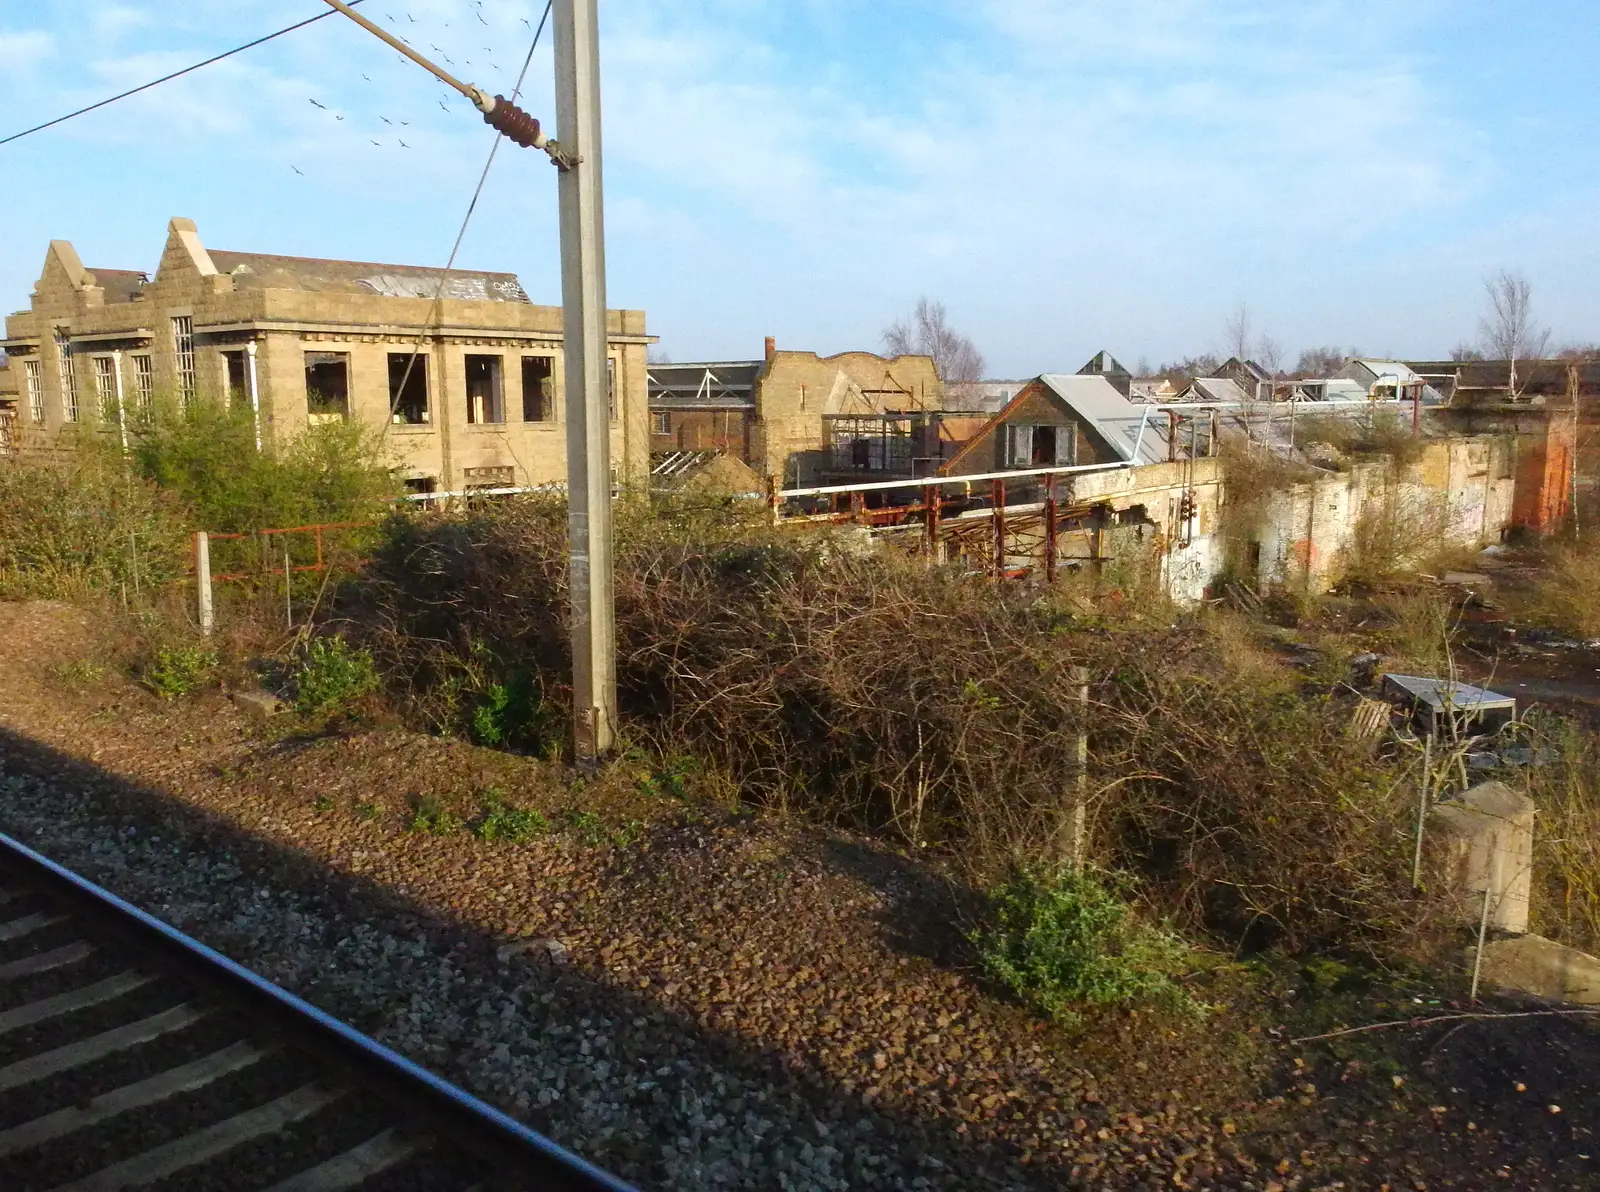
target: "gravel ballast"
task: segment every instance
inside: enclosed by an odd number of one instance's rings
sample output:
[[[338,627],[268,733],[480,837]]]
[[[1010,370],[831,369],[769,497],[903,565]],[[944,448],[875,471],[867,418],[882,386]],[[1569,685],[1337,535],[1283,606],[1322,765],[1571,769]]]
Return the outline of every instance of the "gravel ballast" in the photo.
[[[859,840],[747,816],[669,804],[623,833],[552,832],[520,844],[404,831],[407,801],[497,786],[551,818],[590,797],[554,767],[393,729],[278,740],[216,693],[165,705],[114,674],[87,695],[51,683],[46,664],[83,656],[88,633],[74,610],[41,604],[10,607],[12,631],[0,644],[0,827],[533,1125],[644,1189],[850,1189],[1215,1188],[1282,1192],[1385,1184],[1472,1188],[1483,1163],[1513,1161],[1525,1187],[1575,1187],[1522,1117],[1455,1183],[1450,1138],[1417,1159],[1388,1150],[1435,1116],[1392,1092],[1385,1069],[1349,1082],[1385,1096],[1329,1113],[1322,1133],[1304,1127],[1341,1093],[1243,1010],[1220,1009],[1198,1025],[1107,1014],[1082,1036],[1065,1036],[982,985],[960,938],[967,905],[929,865]],[[1390,1129],[1369,1121],[1396,1102]]]

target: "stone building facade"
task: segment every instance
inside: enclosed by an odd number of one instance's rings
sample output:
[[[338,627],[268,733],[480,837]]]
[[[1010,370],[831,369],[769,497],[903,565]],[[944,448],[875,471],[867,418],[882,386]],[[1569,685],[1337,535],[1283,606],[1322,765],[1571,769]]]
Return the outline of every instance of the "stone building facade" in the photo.
[[[291,440],[309,425],[334,419],[358,419],[380,436],[393,463],[416,492],[559,482],[566,478],[561,309],[531,303],[514,274],[453,271],[442,283],[438,269],[207,250],[191,220],[173,219],[156,274],[85,268],[69,241],[52,241],[29,309],[7,317],[5,345],[17,391],[16,436],[23,447],[61,447],[86,433],[129,434],[159,406],[220,399],[251,410],[263,448]],[[619,478],[645,476],[649,452],[645,354],[649,343],[643,311],[608,311],[612,458]]]
[[[942,410],[946,393],[931,357],[910,355],[888,358],[865,352],[847,352],[825,357],[809,351],[779,350],[770,338],[762,360],[653,366],[651,393],[651,450],[655,453],[712,449],[735,455],[760,473],[787,485],[820,483],[853,469],[836,467],[837,444],[859,430],[865,438],[882,439],[880,421],[887,415],[910,415]]]

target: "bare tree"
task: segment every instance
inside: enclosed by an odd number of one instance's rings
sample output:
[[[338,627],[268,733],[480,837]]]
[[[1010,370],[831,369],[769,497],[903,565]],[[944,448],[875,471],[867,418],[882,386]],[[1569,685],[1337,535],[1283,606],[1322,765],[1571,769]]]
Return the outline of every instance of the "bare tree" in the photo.
[[[1257,342],[1256,351],[1257,362],[1263,367],[1272,379],[1276,380],[1282,370],[1284,355],[1281,345],[1269,335],[1262,334]]]
[[[939,377],[949,386],[958,387],[969,385],[982,379],[985,371],[985,359],[972,340],[957,331],[950,325],[944,304],[920,298],[910,320],[897,320],[884,331],[882,337],[885,350],[892,356],[912,354],[932,356]]]
[[[1452,362],[1461,363],[1469,363],[1483,360],[1484,356],[1482,351],[1472,344],[1463,342],[1455,346],[1451,351],[1450,358]]]
[[[650,346],[647,350],[647,363],[663,365],[673,363],[667,351],[659,346]]]
[[[1516,361],[1542,358],[1548,348],[1550,329],[1536,326],[1532,315],[1531,282],[1520,272],[1504,269],[1483,281],[1489,303],[1479,324],[1486,352],[1492,358],[1511,362],[1511,387],[1516,388]]]
[[[1248,306],[1241,301],[1236,309],[1225,320],[1224,329],[1225,333],[1224,348],[1230,356],[1242,360],[1248,359],[1252,342],[1252,321]]]
[[[1325,379],[1339,372],[1349,358],[1361,354],[1353,348],[1348,352],[1335,345],[1318,347],[1311,347],[1302,351],[1297,362],[1295,371],[1301,378],[1312,379]]]

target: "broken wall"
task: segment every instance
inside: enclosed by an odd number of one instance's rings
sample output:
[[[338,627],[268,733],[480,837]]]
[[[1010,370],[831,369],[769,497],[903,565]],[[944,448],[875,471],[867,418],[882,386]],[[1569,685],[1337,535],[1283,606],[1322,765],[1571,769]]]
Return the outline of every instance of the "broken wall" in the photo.
[[[1428,548],[1435,549],[1453,545],[1475,548],[1499,541],[1512,520],[1516,488],[1515,446],[1507,436],[1440,439],[1428,442],[1417,461],[1406,466],[1389,461],[1356,464],[1348,471],[1330,473],[1271,495],[1242,556],[1255,559],[1255,574],[1240,577],[1309,594],[1326,593],[1347,576],[1361,549],[1362,517],[1387,504],[1398,520],[1429,518]]]

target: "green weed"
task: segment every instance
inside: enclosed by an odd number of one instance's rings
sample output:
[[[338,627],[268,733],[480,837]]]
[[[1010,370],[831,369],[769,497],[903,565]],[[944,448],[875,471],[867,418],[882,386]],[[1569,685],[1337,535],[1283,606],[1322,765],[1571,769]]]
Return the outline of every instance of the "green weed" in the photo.
[[[316,797],[313,803],[313,809],[318,812],[326,812],[334,809],[334,801],[326,795]]]
[[[380,813],[376,805],[370,802],[361,802],[356,804],[355,811],[358,818],[367,821],[372,821],[377,819]]]
[[[413,802],[411,814],[405,827],[408,832],[439,836],[448,836],[459,832],[464,826],[462,820],[444,805],[438,796],[418,796]]]
[[[603,817],[594,811],[573,809],[564,813],[562,819],[564,827],[578,837],[583,843],[594,846],[604,843],[607,838],[607,827]]]
[[[545,702],[538,681],[524,672],[518,672],[509,681],[492,683],[470,715],[472,737],[480,744],[493,747],[519,747],[542,753],[548,750],[554,738],[559,737],[562,721],[561,713]]]
[[[146,685],[163,699],[171,699],[188,694],[200,686],[206,676],[218,663],[216,653],[200,647],[173,647],[159,649],[144,676]]]
[[[510,843],[521,843],[549,832],[550,826],[545,816],[536,809],[515,808],[506,803],[500,792],[492,790],[485,793],[483,814],[469,827],[473,834],[486,841],[504,841]]]
[[[663,766],[649,773],[642,775],[638,781],[638,789],[648,797],[684,800],[690,796],[690,781],[701,773],[701,764],[693,754],[678,754],[669,757]]]
[[[67,663],[58,664],[50,667],[50,674],[63,686],[70,690],[81,691],[94,685],[104,677],[106,669],[103,665],[88,659],[82,659]]]
[[[988,973],[1064,1026],[1079,1022],[1078,1007],[1144,1004],[1194,1012],[1199,1006],[1173,977],[1185,966],[1189,953],[1180,940],[1165,931],[1135,921],[1126,903],[1099,877],[1067,870],[1051,873],[1021,867],[992,894],[994,925],[973,937]]]
[[[371,653],[364,648],[353,649],[341,637],[313,638],[308,645],[297,675],[296,709],[303,715],[313,716],[332,712],[377,689],[378,678]]]

